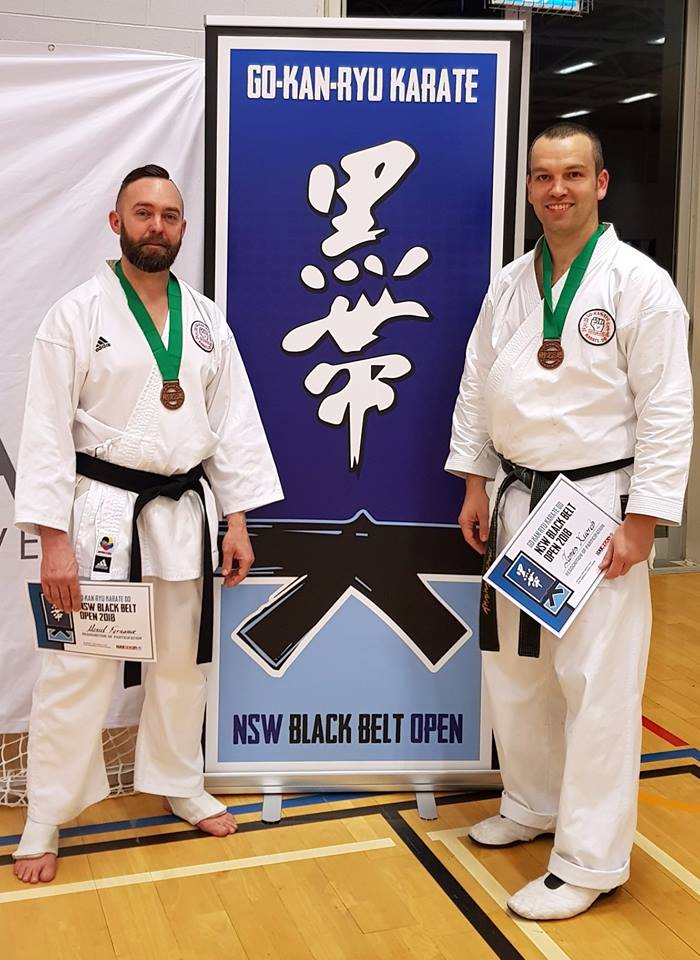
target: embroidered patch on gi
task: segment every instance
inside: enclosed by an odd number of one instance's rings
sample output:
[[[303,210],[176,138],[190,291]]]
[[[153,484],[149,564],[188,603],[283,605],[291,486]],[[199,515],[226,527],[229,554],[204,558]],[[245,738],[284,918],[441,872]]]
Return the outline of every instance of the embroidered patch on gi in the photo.
[[[114,541],[112,537],[108,536],[103,536],[98,540],[97,551],[97,555],[110,555],[114,547]]]
[[[200,320],[192,322],[191,331],[192,338],[199,347],[206,352],[212,352],[214,345],[212,334],[207,324]]]
[[[94,559],[93,570],[94,572],[103,573],[109,573],[111,567],[112,557],[108,557],[96,555]]]
[[[583,314],[579,321],[579,333],[585,341],[593,345],[605,345],[613,338],[616,328],[615,320],[608,312],[602,309],[594,309]]]
[[[107,340],[104,337],[100,336],[95,346],[95,352],[99,352],[104,349],[111,346],[111,343]]]

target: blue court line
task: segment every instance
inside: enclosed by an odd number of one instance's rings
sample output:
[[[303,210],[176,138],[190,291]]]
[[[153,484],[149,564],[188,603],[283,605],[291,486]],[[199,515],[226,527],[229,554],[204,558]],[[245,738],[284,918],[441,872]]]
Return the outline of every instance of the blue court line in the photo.
[[[692,747],[682,748],[682,749],[644,754],[641,757],[641,762],[647,762],[687,758],[694,759],[700,762],[700,750]]]
[[[171,814],[130,820],[112,821],[61,829],[59,835],[61,839],[79,836],[85,836],[131,829],[156,826],[184,822],[179,818]],[[335,802],[353,799],[363,799],[378,795],[374,791],[363,793],[347,793],[313,794],[290,798],[282,800],[282,809]],[[262,802],[227,807],[228,813],[239,814],[258,812],[262,810]],[[20,835],[0,836],[0,846],[19,842]]]

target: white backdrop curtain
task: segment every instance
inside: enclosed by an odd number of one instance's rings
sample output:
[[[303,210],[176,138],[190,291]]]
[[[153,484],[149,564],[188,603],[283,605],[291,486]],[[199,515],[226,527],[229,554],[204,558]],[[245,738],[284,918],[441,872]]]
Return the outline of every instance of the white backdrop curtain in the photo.
[[[204,61],[152,52],[58,45],[52,50],[43,44],[0,41],[0,600],[0,732],[26,731],[32,690],[39,664],[26,594],[25,581],[38,578],[38,542],[22,538],[13,526],[12,478],[17,456],[30,351],[34,333],[49,306],[72,287],[90,278],[102,260],[118,253],[118,242],[106,222],[120,181],[131,168],[150,162],[165,165],[185,196],[188,229],[176,267],[179,276],[201,288],[203,233],[203,153]],[[135,723],[140,705],[140,688],[125,693],[118,684],[107,725],[118,726]]]

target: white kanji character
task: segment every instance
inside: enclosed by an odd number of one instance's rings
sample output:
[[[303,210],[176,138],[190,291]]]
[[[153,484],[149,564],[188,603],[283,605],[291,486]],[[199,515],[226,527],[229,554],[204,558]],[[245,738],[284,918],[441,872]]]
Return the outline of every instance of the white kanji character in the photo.
[[[430,253],[425,247],[419,246],[414,246],[406,252],[393,273],[393,278],[405,278],[416,274],[430,259]]]
[[[311,170],[308,185],[308,199],[313,208],[322,213],[329,212],[334,191],[345,204],[346,210],[330,220],[335,232],[323,241],[321,247],[323,254],[328,257],[337,257],[364,243],[374,241],[386,231],[376,225],[373,214],[374,206],[395,188],[416,162],[417,152],[408,144],[399,140],[393,140],[343,156],[340,161],[340,166],[349,179],[335,191],[335,172],[326,164],[319,164]]]
[[[282,342],[283,350],[293,353],[303,352],[313,347],[328,333],[343,352],[348,353],[358,352],[378,339],[376,332],[384,323],[403,317],[430,319],[430,315],[423,305],[415,301],[395,301],[386,287],[377,302],[373,305],[363,293],[354,307],[350,307],[350,299],[340,295],[334,299],[328,314],[322,318],[295,328],[286,334]]]
[[[303,284],[309,289],[320,291],[324,289],[326,285],[326,278],[322,271],[316,266],[312,264],[306,264],[300,272],[300,278]]]
[[[372,410],[385,411],[391,408],[395,401],[395,387],[387,382],[405,377],[413,369],[410,360],[402,355],[394,354],[339,364],[320,363],[310,372],[305,381],[306,388],[314,395],[321,395],[339,373],[347,373],[349,379],[339,391],[323,399],[319,407],[318,414],[320,420],[334,426],[340,425],[347,416],[349,429],[350,468],[354,469],[359,466],[362,451],[364,427],[367,414]]]

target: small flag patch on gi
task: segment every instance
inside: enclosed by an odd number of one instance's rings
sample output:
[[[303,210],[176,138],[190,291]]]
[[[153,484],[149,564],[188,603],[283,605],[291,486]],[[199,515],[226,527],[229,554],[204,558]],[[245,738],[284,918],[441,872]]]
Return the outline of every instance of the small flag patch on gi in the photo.
[[[111,346],[111,343],[107,340],[104,337],[100,336],[96,344],[95,348],[95,352],[99,352],[104,349]]]

